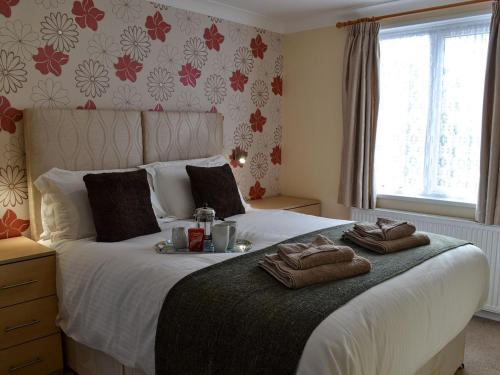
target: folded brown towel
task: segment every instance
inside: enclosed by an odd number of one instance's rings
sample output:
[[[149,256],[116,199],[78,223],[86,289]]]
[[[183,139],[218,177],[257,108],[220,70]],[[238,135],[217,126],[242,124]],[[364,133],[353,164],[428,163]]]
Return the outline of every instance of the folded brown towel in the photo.
[[[289,288],[296,289],[317,283],[328,282],[360,275],[371,271],[371,264],[367,259],[356,256],[349,262],[322,265],[304,270],[296,270],[288,266],[276,253],[272,255],[266,255],[264,259],[259,262],[259,266],[265,270],[279,281]]]
[[[423,233],[419,232],[416,232],[412,235],[401,238],[395,240],[381,241],[374,240],[373,238],[360,236],[358,232],[354,230],[351,230],[344,232],[344,237],[364,248],[383,254],[395,252],[424,245],[428,245],[430,241],[429,237]]]
[[[376,223],[358,223],[354,225],[354,230],[359,233],[359,235],[366,237],[370,237],[376,240],[381,241],[394,240],[412,235],[416,230],[415,225],[405,221],[397,221],[386,218],[378,218]]]
[[[325,264],[344,262],[348,262],[352,260],[355,254],[351,248],[346,246],[336,246],[333,241],[322,235],[318,235],[313,242],[308,244],[300,243],[288,243],[278,245],[278,256],[284,261],[293,269],[301,270],[310,268]]]

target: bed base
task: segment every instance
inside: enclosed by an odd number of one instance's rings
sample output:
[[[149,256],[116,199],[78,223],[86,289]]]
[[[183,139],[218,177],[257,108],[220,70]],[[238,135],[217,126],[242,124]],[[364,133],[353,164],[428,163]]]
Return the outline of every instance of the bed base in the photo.
[[[79,375],[147,375],[142,371],[124,366],[116,360],[102,352],[90,348],[73,340],[67,336],[63,336],[66,366],[67,366]],[[465,344],[465,331],[462,331],[439,352],[413,375],[454,375],[458,368],[463,368]]]

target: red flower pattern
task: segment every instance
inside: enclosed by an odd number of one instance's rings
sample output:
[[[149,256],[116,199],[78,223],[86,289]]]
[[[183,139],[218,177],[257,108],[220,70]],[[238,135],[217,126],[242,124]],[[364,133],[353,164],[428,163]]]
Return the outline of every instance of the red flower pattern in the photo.
[[[267,122],[267,118],[262,115],[260,109],[257,109],[256,112],[251,114],[250,117],[251,129],[255,132],[261,132],[263,131],[263,127],[266,123]]]
[[[276,76],[273,78],[272,87],[272,92],[276,95],[282,96],[283,94],[283,81],[281,77],[280,76]]]
[[[164,110],[161,104],[159,103],[157,104],[156,104],[154,108],[150,109],[150,111],[157,112],[163,112]]]
[[[183,65],[181,69],[178,73],[180,77],[180,82],[185,86],[190,86],[195,87],[196,85],[196,81],[201,75],[201,71],[192,66],[190,63],[186,63],[188,64]]]
[[[66,64],[69,60],[69,56],[62,52],[54,50],[53,45],[47,45],[44,47],[38,47],[38,54],[33,55],[33,59],[36,63],[35,68],[45,75],[51,73],[56,76],[60,76],[62,72],[62,68],[61,66]]]
[[[80,1],[74,1],[73,5],[72,12],[75,16],[75,20],[78,25],[82,28],[89,27],[91,30],[96,31],[98,26],[98,22],[104,18],[105,13],[99,9],[94,6],[93,0],[84,0]]]
[[[11,7],[12,7],[18,4],[19,0],[0,0],[0,14],[4,14],[3,15],[8,18],[11,16]]]
[[[91,110],[95,110],[96,109],[96,105],[95,104],[92,100],[88,100],[85,104],[84,106],[77,106],[77,109]]]
[[[271,162],[276,165],[277,164],[281,164],[281,149],[279,145],[278,145],[274,147],[271,154],[270,153],[271,158]]]
[[[28,229],[30,224],[29,220],[18,219],[16,213],[10,209],[7,209],[4,214],[2,219],[0,219],[0,239],[4,239],[9,238],[21,236],[23,232]]]
[[[248,81],[248,76],[244,75],[239,69],[234,72],[230,78],[231,86],[232,87],[234,91],[239,91],[243,92],[244,90],[245,85]]]
[[[152,40],[160,39],[163,43],[166,39],[166,35],[171,29],[171,25],[164,21],[161,14],[158,10],[153,16],[147,16],[145,26],[148,30],[148,33]]]
[[[137,62],[128,55],[124,55],[123,57],[119,57],[117,62],[114,66],[116,70],[116,75],[120,80],[124,81],[128,79],[132,82],[135,82],[137,78],[137,74],[141,71],[143,67],[142,63]]]
[[[10,133],[16,133],[16,122],[21,120],[23,117],[23,112],[15,108],[11,107],[9,100],[5,96],[0,96],[0,128]]]
[[[213,49],[217,51],[220,51],[220,46],[224,41],[225,37],[221,34],[219,32],[216,25],[212,24],[213,25],[209,28],[205,28],[204,35],[205,42],[208,49]]]
[[[262,187],[259,181],[256,181],[255,185],[250,188],[249,195],[251,200],[263,199],[262,198],[266,191],[266,189]]]
[[[260,34],[258,34],[256,38],[252,38],[250,47],[251,47],[254,57],[257,58],[263,59],[264,58],[264,54],[267,50],[267,45],[264,43]]]
[[[216,107],[217,106],[212,106],[208,112],[211,113],[218,113],[218,111]]]
[[[244,164],[240,163],[239,160],[236,160],[235,157],[237,154],[238,156],[247,158],[248,154],[247,152],[239,147],[234,148],[236,149],[232,149],[232,151],[230,155],[229,156],[230,165],[234,168],[240,167],[242,168]]]

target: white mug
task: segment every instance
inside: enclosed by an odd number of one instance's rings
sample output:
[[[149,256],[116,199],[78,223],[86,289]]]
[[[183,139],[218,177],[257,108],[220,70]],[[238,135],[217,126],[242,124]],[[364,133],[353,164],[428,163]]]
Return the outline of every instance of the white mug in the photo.
[[[228,248],[230,233],[230,226],[226,225],[215,225],[212,229],[212,241],[216,252],[225,252]]]
[[[237,221],[228,220],[222,222],[216,225],[221,225],[227,226],[230,228],[229,235],[229,240],[228,249],[233,249],[235,244],[237,233]]]
[[[177,250],[186,249],[188,246],[188,242],[184,227],[175,227],[173,228],[172,229],[172,243],[175,249]]]

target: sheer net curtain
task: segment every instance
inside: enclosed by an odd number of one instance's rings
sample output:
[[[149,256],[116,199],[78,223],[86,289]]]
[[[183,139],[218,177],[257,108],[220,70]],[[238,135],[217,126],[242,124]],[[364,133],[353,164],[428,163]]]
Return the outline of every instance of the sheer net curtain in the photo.
[[[380,37],[381,59],[380,79],[381,83],[381,94],[375,160],[375,181],[377,194],[384,194],[456,200],[464,202],[475,202],[478,190],[481,125],[485,64],[488,46],[489,20],[482,18],[474,22],[460,23],[454,22],[418,28],[410,27],[394,31],[382,32]]]

